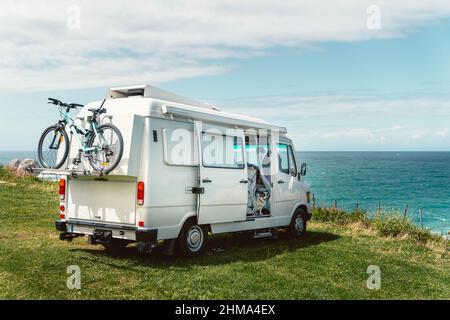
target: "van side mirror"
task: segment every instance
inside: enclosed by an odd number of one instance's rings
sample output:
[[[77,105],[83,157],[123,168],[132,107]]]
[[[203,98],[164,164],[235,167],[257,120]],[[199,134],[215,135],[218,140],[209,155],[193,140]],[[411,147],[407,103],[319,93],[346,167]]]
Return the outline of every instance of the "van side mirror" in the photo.
[[[300,172],[300,176],[306,176],[307,168],[307,167],[306,163],[302,163],[301,166]]]

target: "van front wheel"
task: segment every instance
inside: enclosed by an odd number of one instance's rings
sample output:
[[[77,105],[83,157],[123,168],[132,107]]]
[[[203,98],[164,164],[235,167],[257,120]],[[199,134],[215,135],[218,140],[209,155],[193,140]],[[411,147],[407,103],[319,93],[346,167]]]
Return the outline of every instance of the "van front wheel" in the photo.
[[[180,255],[187,257],[191,257],[200,256],[205,253],[208,236],[208,229],[204,226],[197,225],[195,221],[192,219],[186,222],[183,227],[177,240],[177,246]]]
[[[291,223],[288,229],[289,233],[295,236],[302,236],[306,231],[307,224],[305,211],[302,209],[297,209],[294,214],[292,218]]]

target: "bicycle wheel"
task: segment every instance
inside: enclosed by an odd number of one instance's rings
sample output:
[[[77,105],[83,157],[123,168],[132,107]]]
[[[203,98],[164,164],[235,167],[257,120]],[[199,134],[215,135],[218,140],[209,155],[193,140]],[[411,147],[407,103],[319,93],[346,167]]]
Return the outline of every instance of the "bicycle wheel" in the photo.
[[[97,127],[98,135],[92,136],[88,144],[89,147],[99,147],[99,152],[92,151],[89,157],[89,161],[94,170],[103,172],[105,174],[109,173],[117,167],[123,155],[123,140],[122,135],[118,128],[111,124],[105,124]]]
[[[69,151],[69,139],[65,130],[65,129],[57,125],[54,125],[49,127],[45,130],[41,136],[38,147],[38,158],[40,165],[44,168],[55,169],[59,169],[64,163],[67,158]]]

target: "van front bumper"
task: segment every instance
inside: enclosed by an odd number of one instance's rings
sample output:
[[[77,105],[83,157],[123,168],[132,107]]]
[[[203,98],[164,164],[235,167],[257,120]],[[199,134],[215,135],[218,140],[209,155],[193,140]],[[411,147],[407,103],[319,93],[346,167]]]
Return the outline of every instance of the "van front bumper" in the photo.
[[[113,230],[113,237],[122,238],[125,238],[120,236],[116,236],[117,231],[122,235],[134,235],[134,239],[130,239],[130,237],[124,237],[128,240],[139,242],[156,242],[158,237],[158,229],[143,228],[139,228],[134,226],[122,226],[103,223],[98,223],[86,221],[76,221],[72,220],[68,221],[64,220],[55,221],[55,229],[62,232],[75,233],[92,234],[95,230],[99,229],[104,230]],[[83,228],[84,231],[80,232],[77,229],[77,227]]]

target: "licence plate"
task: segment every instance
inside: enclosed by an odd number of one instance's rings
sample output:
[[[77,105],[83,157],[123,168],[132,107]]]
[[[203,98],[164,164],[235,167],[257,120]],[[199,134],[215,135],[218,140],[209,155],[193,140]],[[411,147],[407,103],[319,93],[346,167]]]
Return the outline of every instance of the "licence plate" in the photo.
[[[110,230],[103,230],[95,229],[93,233],[93,237],[96,241],[103,242],[109,242],[112,238],[112,231]]]

